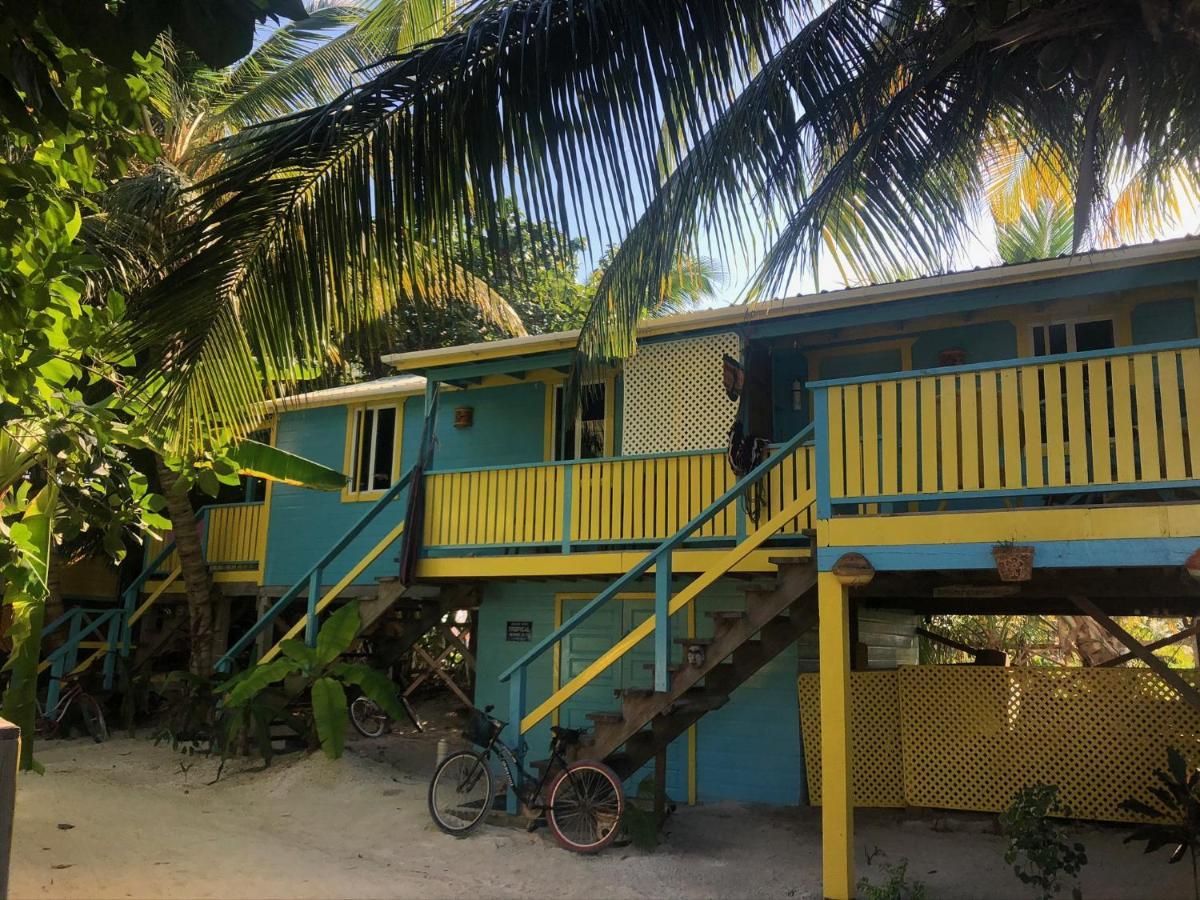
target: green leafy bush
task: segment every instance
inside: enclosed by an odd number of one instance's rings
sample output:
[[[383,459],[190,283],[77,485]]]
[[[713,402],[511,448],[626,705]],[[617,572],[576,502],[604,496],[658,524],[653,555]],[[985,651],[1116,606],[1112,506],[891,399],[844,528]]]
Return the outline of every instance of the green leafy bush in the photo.
[[[1010,805],[1000,817],[1001,831],[1010,843],[1004,857],[1022,882],[1035,888],[1040,900],[1051,900],[1066,886],[1063,879],[1076,880],[1088,857],[1083,843],[1069,841],[1066,831],[1052,816],[1070,817],[1070,808],[1060,800],[1057,786],[1035,785],[1018,791]],[[1073,897],[1079,898],[1082,894],[1076,882],[1071,886]]]
[[[1198,876],[1197,853],[1200,846],[1200,769],[1189,767],[1182,753],[1174,748],[1169,748],[1167,769],[1155,770],[1154,775],[1159,784],[1150,789],[1150,793],[1160,806],[1152,805],[1136,798],[1128,798],[1121,804],[1122,808],[1158,821],[1138,828],[1125,839],[1127,843],[1133,841],[1145,841],[1145,853],[1152,853],[1164,847],[1173,848],[1168,863],[1178,863],[1187,853],[1191,858],[1194,896],[1200,900],[1200,880]]]
[[[857,892],[862,900],[925,900],[927,895],[924,883],[919,881],[909,882],[907,878],[908,859],[901,859],[897,863],[883,866],[883,870],[887,877],[883,883],[878,885],[874,884],[864,877],[857,883]]]
[[[319,630],[315,648],[297,640],[282,641],[280,658],[261,665],[254,665],[217,686],[215,690],[222,699],[224,731],[221,745],[230,746],[237,737],[254,735],[261,746],[272,722],[295,715],[287,711],[306,689],[311,693],[312,707],[311,721],[322,750],[331,759],[340,758],[344,748],[348,710],[345,685],[354,685],[392,717],[401,718],[406,714],[397,697],[394,683],[383,673],[365,664],[340,662],[340,658],[356,639],[361,623],[357,602],[350,602],[333,613]],[[264,755],[269,760],[269,748]]]

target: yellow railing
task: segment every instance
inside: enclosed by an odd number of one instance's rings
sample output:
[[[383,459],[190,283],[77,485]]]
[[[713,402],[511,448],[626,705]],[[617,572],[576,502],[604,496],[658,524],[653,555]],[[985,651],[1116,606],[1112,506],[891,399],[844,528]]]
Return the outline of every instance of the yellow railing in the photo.
[[[205,557],[216,578],[245,580],[248,572],[256,572],[261,576],[261,556],[263,532],[267,525],[265,504],[259,503],[216,505],[205,509],[196,527],[201,530],[204,541]],[[175,550],[161,563],[160,570],[165,575],[179,569],[179,554]],[[145,557],[149,560],[157,556],[164,544],[163,539],[153,538],[147,542]]]
[[[721,451],[635,457],[430,473],[426,478],[424,545],[430,547],[512,546],[525,544],[562,546],[657,542],[668,538],[730,488],[737,480]],[[803,448],[770,472],[762,491],[750,499],[760,507],[758,518],[764,520],[796,499],[813,495],[812,448]],[[696,538],[738,538],[739,513],[732,504],[696,531]],[[793,534],[812,526],[808,508],[781,531]]]
[[[265,505],[258,503],[224,505],[209,508],[206,529],[206,559],[210,566],[232,569],[257,569],[260,564],[260,538],[265,527]]]
[[[1152,486],[1200,479],[1200,440],[1192,441],[1187,422],[1200,419],[1200,345],[1190,342],[1151,350],[1064,355],[1028,363],[969,367],[879,379],[859,379],[814,386],[827,392],[827,442],[829,454],[829,495],[834,502],[849,498],[908,498],[969,493],[1000,494],[1015,490],[1030,492],[1090,486]]]

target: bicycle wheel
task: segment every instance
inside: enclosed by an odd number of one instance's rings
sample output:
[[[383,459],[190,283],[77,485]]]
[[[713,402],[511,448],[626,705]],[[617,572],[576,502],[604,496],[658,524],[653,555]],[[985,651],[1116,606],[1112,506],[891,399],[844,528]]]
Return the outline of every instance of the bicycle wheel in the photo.
[[[79,711],[85,727],[95,743],[105,742],[109,736],[107,727],[102,710],[98,702],[91,695],[81,694],[77,700]]]
[[[380,737],[386,729],[388,718],[386,714],[375,702],[364,696],[359,696],[350,704],[350,718],[356,730],[365,737],[370,738]]]
[[[586,760],[570,763],[554,782],[549,791],[546,815],[548,827],[560,845],[569,850],[581,853],[594,853],[608,846],[616,837],[625,805],[623,790],[619,779],[611,769],[600,762]]]
[[[461,750],[447,756],[436,770],[429,788],[428,803],[430,814],[439,829],[457,837],[464,837],[480,826],[492,806],[493,798],[492,776],[486,761],[481,755],[468,750]]]
[[[418,717],[415,709],[407,698],[401,695],[400,702],[406,712],[408,717],[418,732],[423,733],[425,730]]]

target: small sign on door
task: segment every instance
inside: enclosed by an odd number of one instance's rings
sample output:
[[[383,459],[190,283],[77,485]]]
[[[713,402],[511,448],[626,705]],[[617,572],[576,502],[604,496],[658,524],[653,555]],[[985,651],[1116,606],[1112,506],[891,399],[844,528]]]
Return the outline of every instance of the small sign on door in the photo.
[[[530,642],[532,634],[532,621],[508,621],[506,628],[506,641],[511,642]]]

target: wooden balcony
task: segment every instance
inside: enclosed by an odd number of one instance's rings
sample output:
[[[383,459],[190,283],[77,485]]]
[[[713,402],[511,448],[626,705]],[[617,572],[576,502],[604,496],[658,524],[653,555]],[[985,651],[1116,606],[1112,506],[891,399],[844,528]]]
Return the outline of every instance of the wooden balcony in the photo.
[[[1014,542],[1034,546],[1036,567],[1181,566],[1200,544],[1200,456],[1200,401],[1200,340],[814,383],[818,555],[828,563],[846,551],[863,553],[879,571],[992,568],[994,548]]]
[[[196,522],[205,556],[214,580],[218,582],[243,582],[262,583],[262,562],[264,555],[267,523],[265,505],[261,502],[208,505],[201,510]],[[179,567],[178,552],[172,552],[160,564],[156,573],[146,583],[146,590],[151,591],[160,588],[165,581],[174,581],[173,575]],[[145,558],[148,562],[154,560],[160,553],[165,543],[173,541],[169,532],[164,539],[152,539],[147,542]]]
[[[986,499],[1038,498],[1045,504],[1058,494],[1095,501],[1120,494],[1188,490],[1200,486],[1200,438],[1193,441],[1189,421],[1200,422],[1200,341],[1187,342],[905,373],[881,378],[849,379],[816,383],[817,443],[827,461],[827,489],[819,492],[818,507],[830,512],[880,513],[927,510],[924,504]]]
[[[492,549],[567,553],[654,545],[671,536],[736,482],[723,451],[713,450],[512,466],[434,471],[426,475],[424,547],[433,551],[468,551]],[[750,505],[762,522],[787,501],[814,494],[811,446],[773,471],[760,497]],[[754,517],[739,502],[699,529],[689,545],[726,544],[745,534]],[[796,538],[812,525],[808,512],[785,527],[783,534]]]

